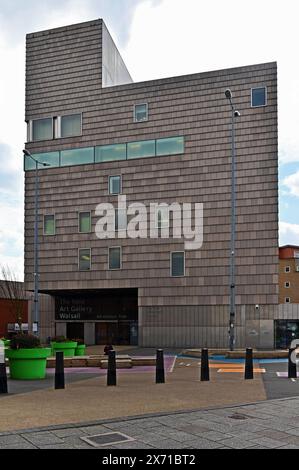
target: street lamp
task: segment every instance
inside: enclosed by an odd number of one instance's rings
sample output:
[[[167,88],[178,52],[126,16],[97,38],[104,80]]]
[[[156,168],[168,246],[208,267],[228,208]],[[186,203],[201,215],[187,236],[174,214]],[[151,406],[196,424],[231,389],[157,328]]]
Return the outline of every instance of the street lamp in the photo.
[[[38,336],[39,332],[39,300],[38,296],[39,286],[39,272],[38,253],[39,249],[38,230],[38,225],[39,193],[39,189],[38,166],[40,165],[45,167],[50,165],[44,162],[40,162],[34,157],[31,154],[28,150],[24,149],[23,152],[25,156],[31,158],[35,163],[35,205],[34,228],[34,312],[33,325],[34,323],[36,328],[35,332]]]
[[[236,161],[235,138],[235,119],[240,116],[240,112],[236,110],[232,101],[232,93],[230,89],[225,89],[225,96],[229,101],[231,108],[231,183],[231,230],[230,253],[230,307],[229,330],[229,346],[231,351],[233,351],[235,342],[235,315],[236,311],[235,302],[235,249],[236,227],[236,176],[235,178],[236,170]]]

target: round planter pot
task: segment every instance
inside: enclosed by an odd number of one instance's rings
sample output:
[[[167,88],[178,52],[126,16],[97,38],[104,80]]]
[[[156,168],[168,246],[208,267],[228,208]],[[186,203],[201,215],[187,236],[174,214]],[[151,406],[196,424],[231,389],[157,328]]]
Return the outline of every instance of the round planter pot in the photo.
[[[73,342],[69,341],[71,342],[52,342],[51,345],[53,354],[55,357],[56,352],[64,352],[64,357],[71,357],[75,356],[75,351],[77,347],[77,342]]]
[[[81,345],[78,345],[75,350],[75,356],[85,356],[86,346],[85,344]]]
[[[51,348],[35,348],[33,349],[21,349],[15,350],[11,349],[7,349],[5,355],[9,360],[10,378],[18,380],[31,380],[44,379],[46,375],[46,362],[51,353]]]

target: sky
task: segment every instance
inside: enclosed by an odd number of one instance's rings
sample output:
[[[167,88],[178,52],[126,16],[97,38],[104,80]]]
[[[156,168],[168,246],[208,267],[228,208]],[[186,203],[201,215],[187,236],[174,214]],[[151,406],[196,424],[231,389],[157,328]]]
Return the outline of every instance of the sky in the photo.
[[[279,214],[280,245],[299,244],[299,64],[297,57],[299,38],[298,18],[299,4],[296,0],[202,0],[6,0],[0,0],[0,232],[0,264],[9,265],[19,278],[23,278],[23,189],[22,151],[26,137],[26,127],[24,121],[25,61],[25,37],[27,33],[99,18],[103,18],[134,80],[140,81],[272,61],[278,61],[279,145],[279,191],[280,195]]]

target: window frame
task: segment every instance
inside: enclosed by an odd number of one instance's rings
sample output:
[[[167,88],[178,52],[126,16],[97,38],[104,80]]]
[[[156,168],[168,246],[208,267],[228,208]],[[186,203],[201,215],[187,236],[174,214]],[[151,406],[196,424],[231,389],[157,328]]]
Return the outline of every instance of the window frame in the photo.
[[[285,266],[285,273],[290,273],[291,271],[291,270],[290,266]]]
[[[170,276],[175,278],[184,277],[186,276],[186,260],[185,251],[183,250],[175,250],[170,252]],[[173,275],[172,272],[172,255],[175,253],[183,253],[184,255],[184,273],[179,275]]]
[[[155,216],[155,228],[161,230],[170,228],[170,220],[169,207],[156,207]],[[163,209],[167,210],[167,214],[168,216],[167,221],[167,225],[163,226],[164,225],[159,226],[159,222],[158,215],[159,211],[161,214],[161,209]],[[163,221],[162,217],[161,219],[161,223]]]
[[[290,285],[291,287],[290,281],[285,281],[284,286],[286,288],[290,288]]]
[[[285,303],[291,303],[291,301],[290,297],[285,297]],[[288,300],[287,301],[287,299],[288,299]]]
[[[122,269],[122,247],[120,246],[110,246],[112,247],[108,247],[108,270],[111,271],[118,271]],[[119,253],[120,253],[119,259],[120,263],[119,264],[119,268],[110,268],[110,250],[115,249],[119,249]]]
[[[133,105],[133,122],[136,123],[148,122],[149,120],[149,115],[148,111],[149,109],[148,102],[144,102],[142,103],[137,103]],[[136,107],[139,106],[146,106],[146,119],[141,120],[137,120],[136,117]]]
[[[31,122],[31,131],[30,137],[33,139],[28,142],[42,142],[52,140],[54,139],[54,117],[52,116],[46,116],[48,117],[44,117],[30,120],[27,122]],[[47,119],[51,119],[52,127],[51,125],[52,130],[51,131],[52,137],[47,139],[34,139],[34,124],[33,126],[34,121],[45,120]]]
[[[78,271],[81,272],[87,272],[91,271],[92,267],[92,249],[90,248],[78,248]],[[89,269],[80,269],[80,251],[84,251],[82,250],[89,250],[90,258],[90,265]]]
[[[54,138],[59,139],[66,139],[75,137],[79,137],[83,135],[83,112],[73,112],[75,113],[67,114],[62,114],[58,116],[57,115],[57,120],[58,126],[59,136]],[[63,117],[67,117],[74,116],[75,115],[80,115],[80,134],[78,134],[70,136],[62,136],[62,119]]]
[[[43,214],[43,236],[55,236],[56,234],[56,214],[54,213],[50,214]],[[50,234],[47,234],[45,231],[45,218],[51,216],[52,216],[54,221],[54,233]]]
[[[122,175],[120,174],[116,174],[118,175],[108,175],[108,195],[117,195],[122,194]],[[117,176],[120,180],[120,192],[118,193],[114,193],[110,192],[110,178],[116,178]]]
[[[90,233],[92,232],[91,215],[91,211],[85,210],[87,211],[78,211],[78,233],[82,234],[86,233]],[[80,231],[80,214],[87,214],[87,213],[89,214],[90,224],[90,230],[88,231]]]
[[[258,86],[256,87],[252,87],[251,90],[251,108],[253,108],[266,107],[268,103],[268,95],[267,86]],[[253,90],[259,89],[263,89],[261,88],[265,89],[265,104],[261,105],[253,105]]]

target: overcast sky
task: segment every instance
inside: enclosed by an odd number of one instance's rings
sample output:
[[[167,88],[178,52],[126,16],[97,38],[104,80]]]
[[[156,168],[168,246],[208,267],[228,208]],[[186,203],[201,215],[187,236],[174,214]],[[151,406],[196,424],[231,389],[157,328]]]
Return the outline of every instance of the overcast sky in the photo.
[[[278,61],[279,113],[280,208],[280,244],[299,244],[299,64],[298,56],[299,30],[298,24],[299,1],[289,0],[113,0],[0,0],[0,104],[1,108],[0,119],[0,264],[9,264],[21,279],[23,275],[23,186],[22,153],[26,132],[24,121],[24,91],[25,39],[26,33],[98,18],[104,19],[126,63],[134,81],[138,81],[272,61]]]

